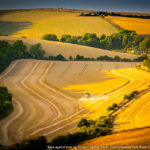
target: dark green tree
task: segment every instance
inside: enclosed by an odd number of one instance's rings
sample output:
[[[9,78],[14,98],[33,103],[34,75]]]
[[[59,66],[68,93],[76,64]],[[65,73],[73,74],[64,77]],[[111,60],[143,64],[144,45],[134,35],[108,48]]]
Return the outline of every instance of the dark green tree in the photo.
[[[45,53],[45,52],[42,48],[41,44],[39,43],[32,45],[29,51],[30,51],[31,56],[36,59],[42,59]]]
[[[148,50],[150,47],[150,38],[146,38],[141,42],[139,44],[139,50],[144,50],[148,51]]]
[[[100,38],[100,40],[104,40],[106,37],[105,33],[104,35],[103,33]]]
[[[0,86],[0,120],[9,115],[13,109],[12,100],[12,94],[9,93],[7,88],[2,86]]]
[[[56,35],[54,34],[45,34],[41,39],[45,40],[54,41],[58,41],[58,39]]]
[[[87,128],[89,125],[89,124],[88,120],[83,118],[83,119],[80,120],[78,124],[78,127],[86,126]]]
[[[72,37],[70,36],[72,35],[62,35],[60,39],[61,42],[66,42],[67,39]]]
[[[65,57],[60,54],[56,56],[55,59],[58,60],[65,61],[66,59],[67,58],[63,58]]]

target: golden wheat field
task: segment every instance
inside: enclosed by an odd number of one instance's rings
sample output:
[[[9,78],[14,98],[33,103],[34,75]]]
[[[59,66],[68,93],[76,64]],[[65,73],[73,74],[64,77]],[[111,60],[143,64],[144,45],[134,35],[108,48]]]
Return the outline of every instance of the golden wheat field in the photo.
[[[137,33],[142,35],[146,35],[150,34],[150,19],[144,19],[136,18],[120,17],[114,17],[110,16],[105,18],[107,18],[107,19],[112,21],[117,25],[118,25],[123,28],[125,29],[132,30],[136,31]]]
[[[25,36],[28,38],[33,38],[40,39],[43,35],[48,33],[55,34],[59,37],[64,34],[77,35],[82,35],[85,33],[95,33],[99,36],[103,34],[109,35],[118,31],[110,24],[102,18],[100,17],[78,17],[79,13],[68,12],[40,11],[41,10],[37,11],[31,10],[33,11],[24,11],[13,13],[7,14],[0,16],[0,21],[7,22],[15,22],[30,23],[30,25],[29,25],[23,29],[17,31],[17,28],[15,31],[11,36],[18,37]]]
[[[82,93],[87,91],[88,92],[95,94],[95,98],[93,99],[83,99],[83,106],[93,112],[86,116],[91,119],[96,119],[100,116],[105,115],[109,112],[107,112],[107,107],[113,103],[118,103],[122,101],[125,94],[127,94],[131,92],[131,91],[138,90],[140,91],[147,88],[150,83],[149,74],[137,69],[131,68],[127,68],[129,69],[123,69],[111,70],[110,73],[114,75],[120,77],[116,79],[113,79],[99,83],[85,84],[73,85],[66,88],[66,90],[77,90]],[[146,114],[143,118],[145,112],[149,107],[149,93],[147,93],[144,97],[145,100],[143,102],[143,97],[139,97],[137,101],[133,101],[133,107],[129,107],[129,108],[124,107],[119,114],[114,124],[114,131],[120,131],[125,129],[129,129],[139,127],[149,126],[150,124],[147,120],[146,122],[147,116],[148,115],[149,117],[150,113],[147,111],[147,115]],[[143,105],[146,104],[143,109],[143,106],[140,111],[141,120],[139,116],[136,116],[136,112],[138,115],[138,110],[139,110],[141,106],[141,102]],[[131,116],[134,117],[129,120],[130,114],[131,113],[132,114],[132,110],[135,114]],[[122,112],[123,109],[125,109],[125,111],[126,117]],[[109,94],[109,91],[113,91],[111,92]],[[101,95],[96,95],[98,93]],[[115,128],[119,128],[118,130]],[[112,89],[117,89],[115,90]]]
[[[125,149],[129,150],[134,149],[149,149],[150,139],[150,128],[142,128],[144,129],[139,129],[131,130],[123,132],[117,133],[110,135],[109,135],[102,137],[94,138],[96,139],[89,140],[80,145],[75,149],[80,150],[101,149],[111,149],[118,150]]]
[[[31,60],[15,60],[0,76],[0,84],[8,87],[9,91],[13,94],[13,100],[14,110],[9,116],[4,119],[0,121],[0,143],[4,145],[9,145],[16,142],[29,137],[40,135],[45,135],[48,141],[58,134],[71,131],[77,128],[76,123],[83,117],[88,115],[90,111],[89,107],[85,107],[80,99],[83,93],[77,93],[73,90],[69,91],[64,89],[64,88],[74,84],[80,84],[78,83],[87,84],[96,83],[100,84],[105,85],[106,90],[102,92],[100,90],[97,96],[99,96],[99,103],[103,106],[110,104],[113,101],[108,99],[107,101],[101,99],[101,97],[104,93],[109,96],[108,92],[112,93],[114,97],[118,94],[116,91],[117,89],[119,93],[119,88],[123,85],[126,89],[131,83],[124,84],[128,79],[120,79],[124,76],[117,75],[114,73],[103,72],[102,70],[128,68],[132,68],[136,63],[104,62],[69,62],[53,61]],[[114,79],[114,87],[109,88],[104,84],[108,84],[109,80],[112,83]],[[93,104],[91,105],[92,109],[98,101],[93,100]],[[95,115],[100,115],[101,113],[100,111],[99,113],[95,113]],[[93,113],[96,112],[93,108]],[[115,81],[119,78],[118,82]]]
[[[139,70],[135,69],[137,70],[129,70],[128,74],[135,74],[139,77],[143,76],[142,77],[141,80],[141,84],[143,81],[143,83],[145,82],[145,87],[141,86],[141,87],[139,90],[139,91],[145,88],[145,89],[148,88],[145,92],[141,94],[133,101],[127,105],[122,109],[121,109],[116,118],[114,122],[114,131],[118,132],[118,131],[131,129],[145,127],[150,125],[150,122],[148,118],[150,117],[150,111],[149,113],[150,104],[150,100],[149,102],[150,96],[150,88],[147,87],[150,85],[150,73],[148,72],[143,71]],[[146,80],[146,82],[144,81]]]

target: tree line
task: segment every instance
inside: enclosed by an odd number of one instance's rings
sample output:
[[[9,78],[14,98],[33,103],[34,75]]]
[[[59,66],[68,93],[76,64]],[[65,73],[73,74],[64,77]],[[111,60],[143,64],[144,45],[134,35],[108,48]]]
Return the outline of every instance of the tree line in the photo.
[[[108,61],[112,62],[110,61],[119,62],[138,62],[142,61],[146,59],[147,60],[148,59],[147,55],[143,55],[136,58],[132,60],[127,58],[121,58],[118,56],[111,57],[106,55],[102,56],[98,56],[97,58],[83,57],[85,56],[76,55],[76,56],[74,59],[71,55],[69,59],[71,60],[78,61]]]
[[[103,35],[99,37],[94,33],[86,33],[82,36],[78,36],[64,35],[61,36],[59,40],[55,34],[48,34],[44,35],[41,39],[45,40],[54,41],[58,41],[68,43],[83,45],[99,48],[101,48],[109,50],[123,50],[121,49],[128,50],[145,50],[145,51],[150,53],[150,38],[144,38],[136,33],[137,32],[133,31],[121,29],[118,33],[115,33],[109,36],[106,36],[104,33]]]
[[[99,12],[90,12],[86,13],[82,12],[79,16],[103,16],[101,17],[109,16],[113,16],[126,17],[139,18],[146,19],[150,19],[150,16],[148,15],[142,15],[136,14],[138,15],[134,14],[128,14],[122,13],[112,12],[103,11]]]

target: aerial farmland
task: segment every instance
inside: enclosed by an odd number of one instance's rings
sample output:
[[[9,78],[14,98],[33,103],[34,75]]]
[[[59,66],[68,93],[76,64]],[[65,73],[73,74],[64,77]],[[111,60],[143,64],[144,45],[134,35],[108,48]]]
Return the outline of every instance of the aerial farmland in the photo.
[[[150,104],[149,100],[150,96],[150,53],[149,24],[150,22],[149,15],[143,16],[135,13],[135,18],[132,13],[128,16],[113,16],[113,13],[102,11],[67,9],[58,8],[60,9],[28,9],[0,11],[0,109],[0,148],[20,148],[24,147],[38,149],[37,146],[46,147],[52,149],[59,148],[56,146],[73,146],[65,149],[79,149],[85,146],[87,150],[92,146],[100,146],[115,146],[150,145],[149,141],[150,137],[149,133],[150,121],[149,122],[150,112],[149,110]],[[141,17],[147,17],[145,20]],[[40,148],[41,150],[46,148]]]

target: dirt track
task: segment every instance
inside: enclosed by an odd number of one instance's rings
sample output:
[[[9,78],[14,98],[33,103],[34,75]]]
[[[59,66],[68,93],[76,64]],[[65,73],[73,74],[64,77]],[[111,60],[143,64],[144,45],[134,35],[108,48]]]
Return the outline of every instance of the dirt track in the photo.
[[[28,60],[17,60],[12,63],[0,76],[0,81],[1,85],[6,85],[11,93],[13,93],[13,97],[14,111],[6,118],[0,121],[0,143],[6,145],[16,142],[24,138],[36,135],[45,135],[49,141],[53,136],[59,133],[70,131],[76,128],[76,123],[82,116],[88,112],[87,109],[83,108],[81,104],[75,95],[60,89],[60,87],[72,84],[72,81],[76,78],[80,80],[77,83],[83,80],[84,83],[95,82],[100,80],[100,78],[104,79],[104,77],[94,78],[88,78],[92,73],[101,75],[106,76],[99,73],[100,68],[105,70],[106,69],[116,68],[133,67],[135,63],[123,63],[119,67],[119,63],[92,62],[52,62],[48,61]],[[101,67],[103,65],[103,69]],[[55,81],[55,85],[53,84]]]

